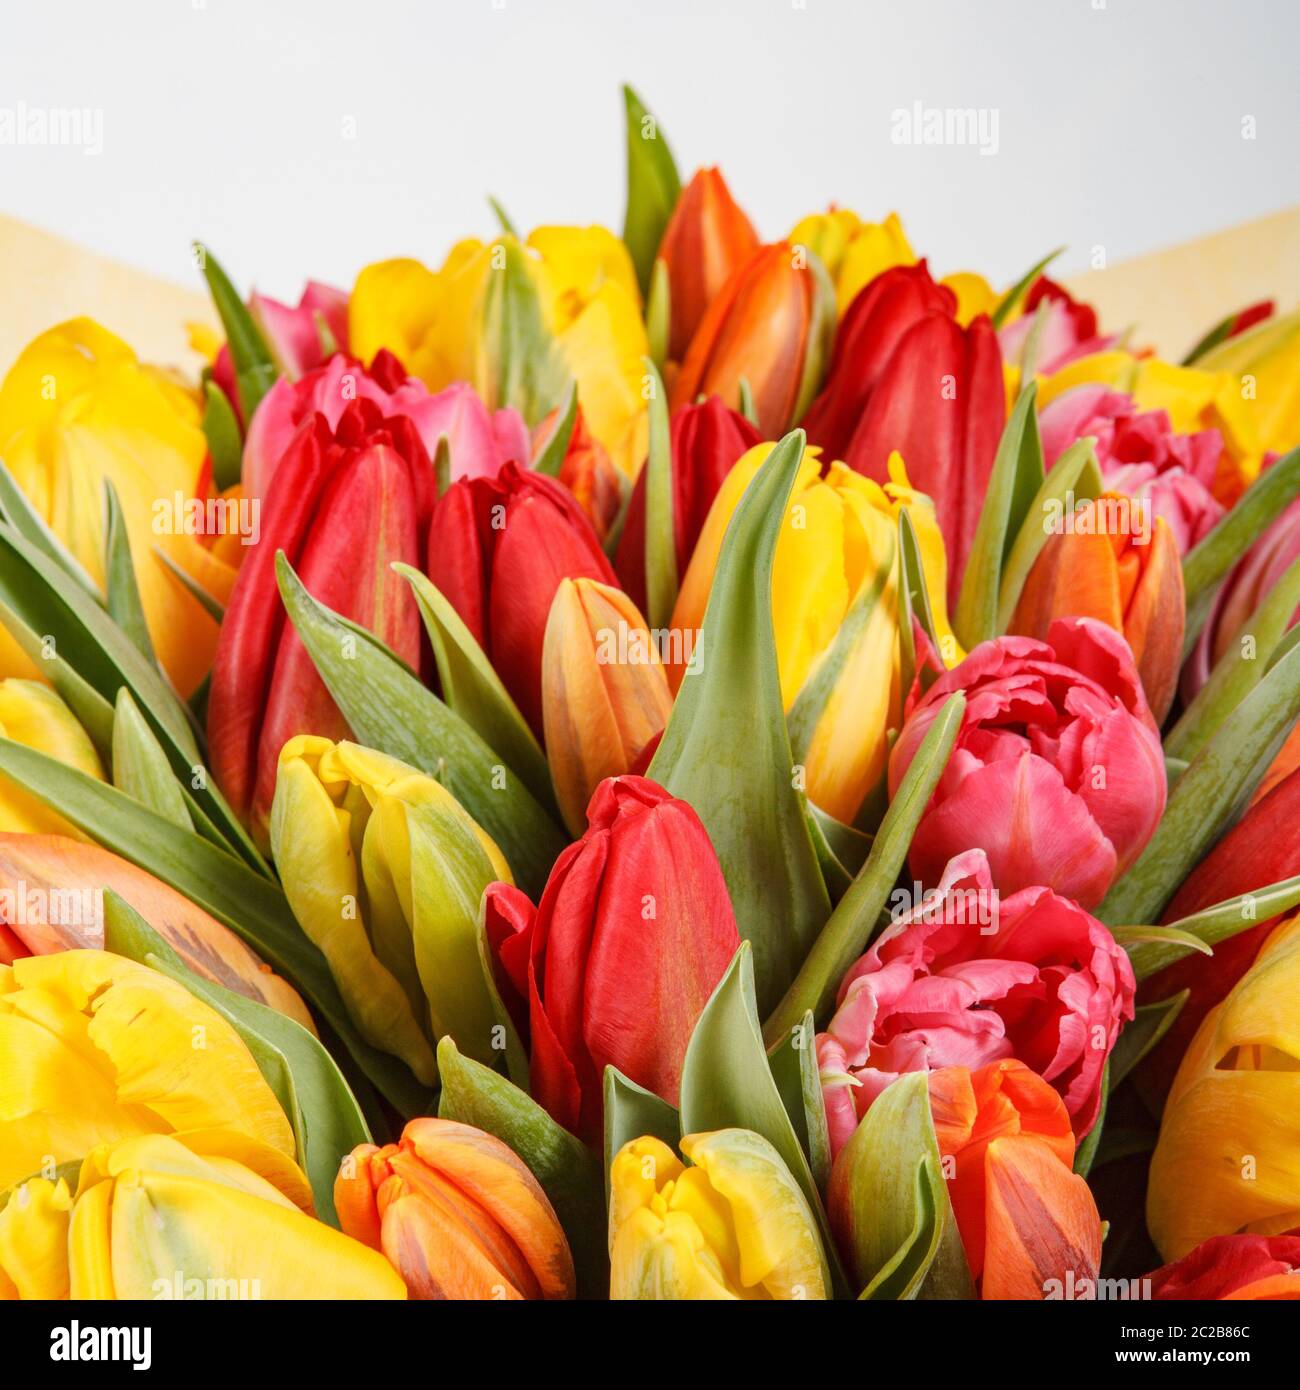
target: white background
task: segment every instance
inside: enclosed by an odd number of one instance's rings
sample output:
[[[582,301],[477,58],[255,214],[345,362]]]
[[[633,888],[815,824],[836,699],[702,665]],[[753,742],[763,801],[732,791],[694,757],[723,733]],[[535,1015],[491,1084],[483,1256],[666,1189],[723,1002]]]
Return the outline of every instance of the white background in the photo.
[[[404,253],[436,263],[457,236],[495,231],[483,196],[496,193],[521,228],[543,221],[622,223],[624,173],[620,81],[631,80],[658,116],[685,175],[701,163],[719,163],[765,238],[782,236],[798,216],[833,199],[875,218],[897,207],[914,244],[938,273],[968,266],[1009,281],[1052,245],[1069,243],[1060,271],[1084,269],[1095,244],[1113,261],[1300,202],[1300,5],[1294,0],[748,0],[682,0],[657,4],[610,0],[313,0],[38,0],[1,0],[0,106],[77,106],[103,109],[104,151],[0,147],[0,209],[148,270],[197,286],[187,247],[196,235],[212,246],[238,281],[287,298],[309,274],[346,286],[367,260]],[[1000,151],[892,145],[891,112],[919,100],[928,106],[997,108]],[[1241,138],[1245,116],[1255,117],[1257,138]]]

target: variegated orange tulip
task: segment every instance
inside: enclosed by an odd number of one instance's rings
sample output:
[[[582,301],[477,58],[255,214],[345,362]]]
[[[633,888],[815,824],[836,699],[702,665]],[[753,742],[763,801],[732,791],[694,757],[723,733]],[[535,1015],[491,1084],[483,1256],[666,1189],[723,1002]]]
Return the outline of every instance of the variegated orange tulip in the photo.
[[[418,1118],[407,1123],[398,1144],[358,1146],[344,1163],[333,1194],[343,1231],[384,1254],[402,1276],[412,1299],[566,1299],[574,1297],[575,1273],[568,1244],[551,1204],[527,1166],[500,1140],[472,1126],[438,1118]]]
[[[624,592],[590,579],[562,580],[552,604],[545,633],[542,662],[543,713],[546,750],[557,798],[567,826],[576,838],[586,830],[586,809],[594,789],[603,779],[630,771],[639,753],[665,727],[673,702],[659,651],[640,612]]]
[[[931,1109],[954,1212],[973,1277],[980,1280],[983,1299],[1041,1300],[1051,1297],[1088,1297],[1084,1290],[1097,1276],[1101,1251],[1101,1223],[1087,1182],[1071,1171],[1076,1147],[1069,1118],[1059,1094],[1021,1061],[1005,1059],[971,1071],[962,1067],[937,1068],[929,1077]]]
[[[1140,500],[1109,493],[1086,503],[1064,520],[1067,529],[1051,536],[1031,570],[1008,631],[1042,640],[1057,617],[1085,617],[1097,619],[1124,635],[1130,646],[1156,725],[1161,724],[1173,700],[1181,661],[1185,616],[1184,586],[1179,551],[1172,532],[1163,517],[1151,518]]]

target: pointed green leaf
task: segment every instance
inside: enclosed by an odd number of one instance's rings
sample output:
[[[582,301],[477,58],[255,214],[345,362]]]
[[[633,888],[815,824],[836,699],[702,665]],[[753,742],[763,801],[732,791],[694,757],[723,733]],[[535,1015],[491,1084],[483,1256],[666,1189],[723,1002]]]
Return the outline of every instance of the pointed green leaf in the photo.
[[[225,392],[211,379],[204,382],[205,404],[202,425],[212,463],[213,484],[217,491],[222,492],[240,483],[242,464],[242,440],[237,417]]]
[[[1161,1040],[1176,1020],[1190,996],[1190,990],[1186,989],[1172,996],[1138,1007],[1135,1011],[1135,1017],[1121,1031],[1112,1050],[1109,1062],[1109,1090],[1114,1091],[1140,1062]]]
[[[657,1137],[674,1150],[682,1132],[677,1110],[657,1095],[633,1082],[612,1065],[606,1065],[603,1086],[604,1107],[604,1162],[607,1196],[610,1165],[617,1154],[626,1143],[645,1136]]]
[[[153,547],[153,554],[161,563],[165,565],[215,622],[220,624],[224,617],[224,607],[220,601],[205,589],[196,579],[191,576],[165,551],[160,547]]]
[[[801,252],[806,261],[806,270],[813,278],[812,308],[798,390],[790,422],[802,420],[821,388],[832,351],[837,320],[837,299],[833,283],[821,259],[806,246],[795,253]]]
[[[643,359],[650,386],[648,454],[646,464],[645,564],[648,626],[652,629],[668,628],[678,594],[675,530],[673,468],[667,398],[663,383],[652,361]]]
[[[509,406],[518,410],[530,428],[542,419],[556,400],[564,397],[571,380],[548,324],[527,249],[513,236],[505,236],[495,243],[483,297],[480,360],[486,376],[480,393],[491,410]]]
[[[194,249],[214,303],[225,330],[235,373],[236,389],[246,427],[263,398],[280,374],[266,341],[248,309],[237,293],[220,265],[207,248],[196,243]]]
[[[535,899],[541,894],[553,862],[568,840],[527,789],[522,780],[474,730],[363,629],[348,623],[309,595],[282,552],[277,555],[277,579],[288,614],[331,695],[359,742],[410,764],[440,780],[499,846],[519,886]]]
[[[769,1050],[769,1064],[779,1092],[809,1163],[814,1182],[820,1193],[825,1194],[831,1166],[830,1141],[815,1046],[815,1028],[810,1011],[792,1033]]]
[[[570,382],[563,406],[557,414],[555,426],[533,462],[533,471],[552,477],[558,477],[569,447],[576,424],[578,404],[576,383]]]
[[[149,662],[157,664],[137,585],[129,539],[116,490],[111,480],[106,477],[104,481],[104,496],[106,520],[104,565],[107,588],[107,609],[110,616]]]
[[[1041,347],[1046,328],[1051,315],[1051,301],[1045,298],[1039,304],[1034,312],[1033,322],[1023,344],[1019,361],[1020,382],[1030,382],[1034,380],[1041,352]]]
[[[655,257],[647,295],[645,319],[647,338],[651,359],[661,372],[668,356],[671,324],[671,289],[666,261]]]
[[[475,1126],[499,1138],[528,1166],[548,1197],[566,1233],[577,1272],[579,1298],[607,1298],[609,1277],[604,1192],[600,1160],[581,1141],[560,1126],[529,1096],[490,1068],[461,1055],[449,1037],[438,1044],[437,1059],[442,1084],[438,1116]]]
[[[653,266],[662,237],[681,191],[680,180],[672,153],[656,121],[630,86],[624,85],[623,90],[625,108],[627,163],[627,201],[622,240],[628,247],[643,296],[648,292]]]
[[[1064,251],[1065,247],[1059,247],[1042,258],[1009,289],[994,309],[991,315],[992,326],[996,329],[1001,328],[1015,308],[1018,306],[1034,283],[1052,261]]]
[[[755,403],[751,386],[747,377],[742,375],[738,381],[738,412],[757,429],[758,425],[757,409]]]
[[[1077,1147],[1072,1170],[1078,1175],[1086,1179],[1095,1161],[1103,1135],[1108,1108],[1111,1088],[1111,1059],[1108,1058],[1103,1069],[1101,1081],[1101,1102],[1096,1119],[1091,1129]]]
[[[510,217],[501,202],[493,196],[489,195],[487,200],[502,233],[518,239],[519,235]]]
[[[765,1025],[764,1034],[770,1045],[797,1025],[808,1011],[821,1018],[832,1000],[845,971],[865,949],[902,868],[916,828],[948,760],[965,712],[965,696],[960,691],[949,697],[923,739],[876,834],[863,868],[818,936],[789,989]]]
[[[194,828],[187,809],[185,798],[161,746],[141,714],[127,687],[119,689],[114,721],[112,751],[112,778],[114,786],[181,829],[190,830]]]
[[[45,521],[20,487],[2,458],[0,458],[0,518],[7,522],[54,562],[98,603],[103,603],[103,597],[99,587]]]
[[[777,445],[745,491],[725,534],[698,643],[699,669],[685,676],[648,775],[693,806],[707,829],[726,879],[741,935],[754,944],[754,968],[761,1007],[769,1009],[789,983],[829,911],[829,901],[794,776],[779,683],[771,605],[772,566],[786,505],[803,455],[804,433],[795,430]]]

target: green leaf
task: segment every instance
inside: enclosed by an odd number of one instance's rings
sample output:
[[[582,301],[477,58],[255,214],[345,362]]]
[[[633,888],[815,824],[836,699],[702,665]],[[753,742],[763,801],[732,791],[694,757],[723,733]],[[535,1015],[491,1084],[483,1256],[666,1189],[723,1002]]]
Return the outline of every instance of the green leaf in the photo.
[[[354,1029],[323,957],[300,929],[279,887],[231,854],[216,847],[194,832],[186,832],[120,791],[31,748],[0,737],[0,772],[21,782],[29,793],[56,811],[105,848],[161,879],[232,929],[268,964],[297,987],[314,1011],[332,1027],[364,1072],[404,1115],[419,1113],[429,1096],[398,1060],[366,1045]]]
[[[808,1161],[814,1182],[821,1194],[825,1193],[831,1167],[831,1149],[815,1046],[815,1028],[811,1013],[807,1013],[798,1027],[768,1051],[769,1065],[786,1109]]]
[[[1023,344],[1019,361],[1020,382],[1033,382],[1041,352],[1041,346],[1046,327],[1051,315],[1051,301],[1045,298],[1039,304],[1034,312],[1033,322]]]
[[[555,806],[548,766],[540,745],[475,638],[452,605],[430,579],[411,566],[398,562],[392,566],[411,586],[430,639],[444,701],[507,763],[541,805],[549,811]]]
[[[1173,786],[1160,824],[1137,862],[1112,886],[1096,915],[1110,924],[1155,921],[1179,884],[1239,815],[1300,714],[1300,647],[1289,652],[1228,716]]]
[[[1233,636],[1222,657],[1164,741],[1165,755],[1191,761],[1231,712],[1266,674],[1270,659],[1289,626],[1300,600],[1300,557],[1288,567]]]
[[[437,1061],[442,1084],[438,1116],[475,1126],[499,1138],[528,1166],[549,1199],[567,1236],[576,1268],[579,1298],[607,1298],[609,1279],[604,1191],[600,1161],[581,1141],[557,1124],[538,1103],[496,1072],[460,1054],[451,1038],[443,1038],[437,1048]]]
[[[661,371],[668,356],[671,325],[671,291],[667,263],[656,257],[653,263],[646,301],[645,323],[650,356],[656,367]]]
[[[684,678],[648,775],[694,807],[708,832],[725,877],[741,935],[753,943],[758,996],[765,1011],[780,997],[829,912],[829,900],[793,774],[791,753],[778,676],[771,603],[772,566],[786,505],[802,458],[805,435],[795,430],[776,446],[745,491],[724,537],[699,641],[700,668]]]
[[[1109,1090],[1114,1091],[1140,1062],[1161,1040],[1176,1020],[1190,996],[1190,990],[1186,989],[1172,996],[1138,1007],[1135,1011],[1135,1017],[1121,1031],[1112,1050],[1109,1062]]]
[[[224,617],[224,607],[220,601],[206,590],[160,547],[153,547],[153,554],[178,580],[216,623],[220,624]]]
[[[1295,448],[1262,473],[1206,537],[1183,558],[1183,573],[1188,613],[1188,628],[1185,638],[1185,650],[1190,650],[1207,615],[1200,606],[1196,610],[1199,621],[1193,624],[1193,609],[1198,600],[1206,598],[1269,525],[1300,493],[1300,448]]]
[[[293,1019],[196,974],[138,912],[110,889],[104,896],[105,949],[151,967],[177,982],[227,1020],[243,1040],[285,1112],[294,1133],[297,1159],[310,1181],[317,1215],[332,1226],[339,1226],[333,1198],[333,1187],[342,1159],[358,1145],[370,1142],[371,1136],[359,1106],[340,1071],[320,1041]]]
[[[202,425],[212,463],[213,485],[217,491],[223,492],[241,482],[242,466],[242,438],[237,417],[226,393],[210,378],[204,384],[205,404]]]
[[[626,1143],[645,1136],[656,1137],[675,1150],[682,1131],[677,1110],[657,1095],[633,1082],[612,1065],[606,1065],[603,1084],[604,1160],[607,1196],[610,1167],[614,1158]]]
[[[514,407],[531,429],[570,388],[571,378],[548,325],[527,250],[514,236],[504,236],[492,247],[492,262],[482,300],[482,326],[480,354],[488,369],[481,394],[489,408]]]
[[[536,900],[544,886],[553,862],[568,840],[527,789],[522,780],[478,734],[366,631],[348,623],[309,595],[282,552],[277,555],[277,579],[286,610],[331,695],[359,742],[419,768],[442,782],[501,849],[519,886]]]
[[[819,1018],[830,1005],[844,972],[864,950],[897,879],[918,824],[948,760],[965,712],[965,696],[959,692],[949,697],[928,730],[897,791],[875,837],[863,868],[820,932],[789,989],[765,1025],[764,1034],[770,1045],[794,1028],[809,1010]]]
[[[220,265],[207,248],[196,243],[194,249],[225,331],[235,373],[236,389],[246,427],[261,401],[280,374],[266,341],[248,309],[237,293]]]
[[[770,1067],[759,1024],[756,1007],[752,947],[744,941],[696,1022],[683,1064],[680,1092],[681,1133],[691,1134],[733,1127],[755,1131],[772,1145],[803,1192],[819,1223],[828,1259],[835,1268],[835,1245],[813,1174]]]
[[[1136,925],[1138,926],[1116,926],[1111,929],[1115,940],[1129,952],[1136,978],[1140,981],[1153,973],[1149,966],[1139,969],[1138,949],[1145,945],[1171,945],[1185,947],[1188,952],[1198,952],[1207,956],[1213,956],[1213,949],[1198,937],[1173,927]]]
[[[1052,533],[1048,518],[1058,515],[1061,522],[1073,509],[1073,503],[1092,500],[1102,495],[1104,484],[1095,453],[1095,441],[1089,436],[1070,444],[1047,474],[1029,505],[1015,535],[1002,570],[997,606],[996,635],[1007,631],[1029,575]]]
[[[103,597],[100,588],[40,515],[19,485],[2,458],[0,458],[0,519],[6,521],[57,565],[98,603],[103,603]]]
[[[645,540],[645,566],[647,601],[646,618],[651,629],[666,629],[671,622],[678,592],[675,531],[673,467],[667,398],[663,383],[653,362],[648,358],[642,358],[650,384],[648,453],[646,465]]]
[[[923,1071],[901,1075],[876,1098],[836,1161],[835,1187],[847,1262],[864,1297],[973,1299],[974,1289],[942,1173],[942,1163],[931,1115],[927,1076]]]
[[[805,800],[806,815],[810,833],[830,898],[836,903],[847,891],[870,851],[872,836],[853,826],[845,825],[809,801]]]
[[[1052,261],[1064,251],[1065,247],[1058,247],[1040,260],[1009,289],[994,309],[991,315],[992,326],[996,329],[1001,328],[1012,312],[1020,303],[1034,283]]]
[[[812,309],[798,390],[790,422],[802,420],[819,391],[832,353],[837,319],[837,300],[834,285],[820,258],[807,247],[801,247],[807,263],[806,269],[813,279]]]
[[[157,664],[139,594],[128,535],[116,490],[111,480],[105,476],[103,485],[106,521],[104,567],[107,586],[107,610],[110,616],[149,662]]]
[[[954,630],[967,650],[997,635],[999,600],[1004,568],[1019,533],[1044,482],[1043,455],[1035,411],[1036,384],[1031,382],[1020,394],[998,446],[961,587],[954,618]],[[1041,513],[1036,524],[1042,525]]]
[[[114,721],[112,748],[112,778],[114,786],[183,830],[193,829],[185,798],[161,746],[141,714],[127,687],[119,689]]]
[[[1107,1058],[1101,1080],[1101,1101],[1096,1119],[1092,1127],[1077,1148],[1073,1165],[1073,1170],[1078,1176],[1087,1177],[1095,1161],[1104,1130],[1111,1089],[1111,1059]]]
[[[533,471],[558,478],[562,465],[567,454],[576,424],[578,407],[576,383],[571,381],[562,407],[557,414],[555,425],[533,462]]]
[[[672,153],[654,118],[630,86],[624,84],[627,162],[627,201],[622,240],[628,247],[643,296],[649,291],[653,265],[665,230],[681,191],[680,179]]]
[[[747,377],[742,375],[738,381],[738,412],[757,429],[758,425],[757,409],[755,403],[751,386]]]
[[[501,202],[493,196],[489,195],[487,199],[490,208],[496,218],[502,234],[517,238],[519,234]]]

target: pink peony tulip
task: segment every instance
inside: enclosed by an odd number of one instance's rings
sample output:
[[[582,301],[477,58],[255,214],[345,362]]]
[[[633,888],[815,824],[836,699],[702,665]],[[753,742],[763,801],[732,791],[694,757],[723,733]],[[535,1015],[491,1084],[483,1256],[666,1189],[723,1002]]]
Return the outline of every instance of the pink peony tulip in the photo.
[[[1154,518],[1163,517],[1170,527],[1180,554],[1185,554],[1211,530],[1225,510],[1211,492],[1224,444],[1219,430],[1210,429],[1190,434],[1173,433],[1167,413],[1161,410],[1141,412],[1129,396],[1102,385],[1087,384],[1066,392],[1044,408],[1039,419],[1046,465],[1050,469],[1068,446],[1084,436],[1095,437],[1097,456],[1107,487],[1132,497],[1149,497]]]
[[[1074,902],[1038,885],[999,899],[983,849],[971,849],[948,862],[938,888],[894,922],[845,975],[838,992],[838,1008],[817,1044],[833,1152],[837,1152],[880,1092],[901,1074],[955,1065],[975,1069],[1003,1058],[1017,1058],[1059,1091],[1077,1136],[1086,1134],[1097,1118],[1103,1067],[1124,1020],[1132,1018],[1135,981],[1127,955],[1108,930]]]
[[[317,412],[324,415],[332,431],[352,399],[369,399],[378,405],[385,417],[409,416],[431,459],[443,434],[448,438],[453,479],[494,475],[507,459],[526,465],[531,457],[528,432],[521,416],[512,407],[490,412],[467,383],[455,383],[433,396],[419,380],[409,377],[394,355],[381,351],[368,370],[351,357],[339,353],[295,382],[283,377],[269,391],[256,411],[245,442],[242,479],[247,496],[264,497],[277,464],[303,422]]]
[[[913,839],[908,861],[916,879],[936,885],[949,859],[977,846],[986,850],[993,882],[1004,895],[1043,885],[1090,908],[1100,902],[1113,880],[1136,860],[1158,824],[1167,796],[1161,743],[1127,644],[1116,631],[1090,618],[1061,618],[1052,623],[1045,641],[1007,636],[980,644],[959,666],[939,677],[922,699],[909,698],[905,725],[889,759],[889,787],[892,796],[946,697],[960,689],[967,695],[966,711],[951,757]]]

